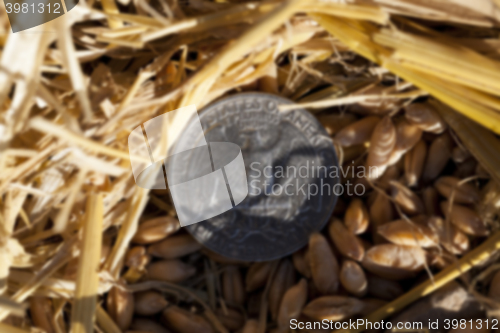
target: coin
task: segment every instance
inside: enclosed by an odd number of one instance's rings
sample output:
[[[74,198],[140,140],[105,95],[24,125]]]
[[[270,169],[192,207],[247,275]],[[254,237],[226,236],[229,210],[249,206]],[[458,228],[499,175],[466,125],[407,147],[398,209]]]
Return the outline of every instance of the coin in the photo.
[[[330,137],[314,116],[304,109],[280,111],[277,106],[294,103],[290,100],[264,93],[242,93],[225,98],[201,110],[199,115],[207,142],[231,142],[237,144],[242,151],[249,190],[248,196],[240,203],[228,211],[212,218],[186,227],[189,232],[201,243],[212,251],[227,257],[247,261],[265,261],[277,259],[292,253],[307,244],[310,234],[323,228],[331,215],[337,200],[334,189],[339,183],[339,174],[333,169],[338,167],[338,160]],[[186,173],[198,164],[193,160],[186,164]]]

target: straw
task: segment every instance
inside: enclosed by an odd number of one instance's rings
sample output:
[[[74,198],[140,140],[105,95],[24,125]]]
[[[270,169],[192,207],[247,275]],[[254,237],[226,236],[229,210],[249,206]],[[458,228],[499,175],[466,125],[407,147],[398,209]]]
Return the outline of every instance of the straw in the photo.
[[[30,333],[30,331],[22,329],[9,325],[2,323],[0,323],[0,331],[3,333]]]
[[[446,121],[453,129],[458,137],[460,138],[462,143],[488,172],[496,182],[498,184],[500,184],[500,170],[498,167],[500,164],[500,157],[498,153],[500,150],[500,140],[491,133],[479,125],[457,113],[447,106],[434,100],[433,103]]]
[[[122,333],[118,326],[115,323],[110,317],[106,311],[98,304],[96,310],[96,319],[97,323],[102,330],[106,333]]]
[[[310,14],[328,31],[348,45],[355,51],[367,58],[384,66],[392,72],[409,81],[474,120],[497,133],[500,133],[500,104],[494,97],[480,92],[476,89],[486,92],[499,92],[497,75],[500,64],[463,47],[455,46],[454,51],[434,42],[413,36],[414,41],[419,41],[418,47],[416,42],[412,52],[402,53],[406,44],[402,43],[388,43],[387,39],[381,39],[382,29],[364,22],[335,18],[322,14]],[[430,62],[429,58],[419,58],[419,64],[414,63],[410,66],[400,60],[405,54],[408,58],[411,53],[414,60],[416,49],[431,47],[436,49],[430,59],[434,61],[441,59],[440,51],[446,51],[449,57],[434,65],[432,72],[428,67]],[[449,66],[444,66],[443,62],[453,54],[454,63],[463,64],[467,71],[457,66],[452,74],[444,75],[443,69],[449,70]],[[377,39],[390,45],[395,51],[377,43]],[[462,83],[457,85],[447,81],[446,78],[450,79],[453,74],[454,82]],[[393,36],[403,36],[403,33],[394,33]],[[489,70],[485,71],[482,67],[483,63]]]
[[[3,296],[0,296],[0,308],[8,309],[9,312],[13,315],[21,317],[24,317],[25,315],[26,310],[24,305]]]
[[[93,332],[94,318],[97,301],[97,296],[99,281],[98,274],[98,270],[101,254],[103,215],[103,200],[101,194],[92,193],[87,200],[85,222],[84,220],[82,243],[76,282],[75,298],[71,315],[71,323],[72,333],[89,333]]]

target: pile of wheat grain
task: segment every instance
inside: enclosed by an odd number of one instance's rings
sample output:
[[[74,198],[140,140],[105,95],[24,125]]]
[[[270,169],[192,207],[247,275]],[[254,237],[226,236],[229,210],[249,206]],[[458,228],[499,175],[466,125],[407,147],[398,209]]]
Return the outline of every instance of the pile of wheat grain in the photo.
[[[390,116],[366,115],[360,117],[350,112],[325,114],[319,118],[331,134],[340,151],[344,166],[357,165],[376,166],[383,170],[371,178],[343,179],[366,184],[370,189],[364,197],[342,197],[325,231],[310,235],[309,245],[286,258],[274,262],[251,263],[237,262],[207,251],[187,233],[181,230],[169,203],[170,215],[146,220],[140,224],[125,257],[125,268],[118,284],[106,296],[105,310],[122,331],[175,332],[181,333],[225,331],[250,333],[262,331],[288,332],[291,319],[313,322],[325,319],[340,321],[365,315],[402,295],[420,281],[414,277],[431,274],[453,263],[489,234],[492,226],[478,212],[484,193],[492,186],[486,173],[452,132],[431,104],[423,102],[412,104]],[[49,303],[42,307],[38,298],[31,303],[35,323],[48,331],[55,331],[44,319],[52,311]],[[499,298],[498,273],[489,288],[489,296]],[[157,190],[158,199],[168,203],[168,194]],[[104,249],[109,248],[111,237],[104,241]],[[66,275],[75,271],[68,265]]]

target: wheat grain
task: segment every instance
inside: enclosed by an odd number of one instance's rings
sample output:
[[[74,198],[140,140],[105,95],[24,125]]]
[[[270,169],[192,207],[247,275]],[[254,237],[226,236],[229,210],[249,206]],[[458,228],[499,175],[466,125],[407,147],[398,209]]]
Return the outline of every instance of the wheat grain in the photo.
[[[354,234],[360,234],[364,233],[367,229],[369,225],[369,218],[368,211],[365,205],[362,200],[355,198],[350,203],[346,210],[344,218],[344,222],[348,230]]]
[[[349,260],[345,260],[342,264],[340,272],[340,281],[343,287],[350,293],[357,297],[363,297],[367,293],[368,287],[368,283],[365,274],[363,270],[356,262]]]
[[[151,316],[161,312],[167,307],[168,303],[164,297],[164,296],[157,292],[153,291],[147,291],[134,294],[134,300],[135,304],[134,308],[134,312],[139,315],[147,316]]]
[[[325,237],[318,233],[314,233],[310,236],[308,256],[313,281],[318,291],[323,294],[332,294],[337,292],[339,284],[339,280],[338,276],[339,272],[339,265]]]
[[[200,250],[202,246],[191,236],[187,234],[183,235],[180,235],[169,237],[159,242],[152,244],[148,247],[148,254],[153,256],[162,258],[167,259],[174,259],[182,257],[189,254]]]
[[[240,306],[244,303],[246,295],[245,292],[243,280],[240,270],[235,265],[226,267],[222,277],[222,285],[223,295],[226,302],[233,305],[240,305]]]

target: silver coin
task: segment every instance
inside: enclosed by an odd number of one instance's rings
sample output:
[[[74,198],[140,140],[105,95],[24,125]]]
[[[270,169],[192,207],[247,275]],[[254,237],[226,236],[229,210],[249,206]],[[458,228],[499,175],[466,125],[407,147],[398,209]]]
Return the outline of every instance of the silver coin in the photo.
[[[338,162],[331,139],[324,128],[308,111],[301,109],[286,111],[278,111],[278,105],[291,104],[290,100],[264,93],[242,93],[221,100],[201,110],[199,115],[207,142],[232,142],[240,147],[244,159],[249,190],[248,196],[240,203],[228,211],[215,217],[186,227],[189,232],[201,243],[211,250],[224,256],[244,261],[264,261],[273,260],[290,254],[307,244],[309,236],[312,232],[322,229],[330,217],[337,200],[334,189],[339,184],[338,167]],[[194,160],[187,164],[187,169],[196,167],[198,163]]]

